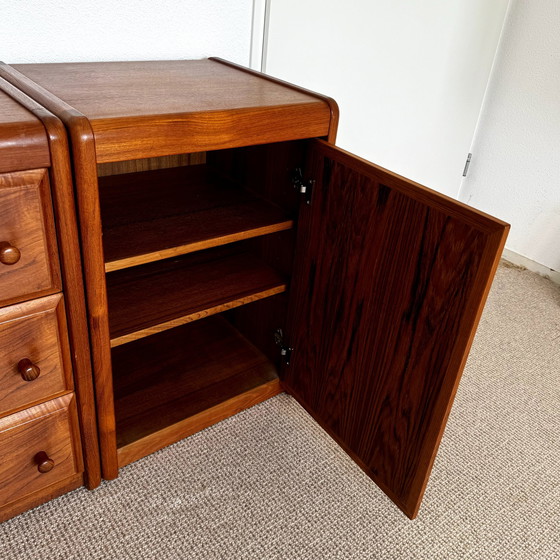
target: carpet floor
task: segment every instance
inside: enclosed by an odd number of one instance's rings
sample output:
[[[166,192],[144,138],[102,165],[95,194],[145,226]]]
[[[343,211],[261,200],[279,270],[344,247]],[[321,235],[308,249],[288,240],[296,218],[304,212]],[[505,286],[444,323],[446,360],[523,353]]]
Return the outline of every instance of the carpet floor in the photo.
[[[288,395],[281,395],[122,469],[120,477],[91,492],[81,488],[0,525],[0,558],[7,560],[40,559],[283,559],[290,560],[371,559],[449,560],[458,559],[559,560],[560,552],[560,287],[534,274],[502,264],[494,283],[417,520],[409,521]]]

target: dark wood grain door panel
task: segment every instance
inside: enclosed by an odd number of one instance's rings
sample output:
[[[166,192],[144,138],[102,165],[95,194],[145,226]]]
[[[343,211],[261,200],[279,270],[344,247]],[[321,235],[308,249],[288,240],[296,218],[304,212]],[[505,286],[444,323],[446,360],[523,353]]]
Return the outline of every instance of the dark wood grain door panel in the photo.
[[[409,517],[416,516],[457,386],[509,227],[504,223],[360,159],[320,140],[310,142],[308,177],[316,179],[311,207],[302,206],[288,329],[288,343],[294,348],[290,364],[283,371],[283,384]]]

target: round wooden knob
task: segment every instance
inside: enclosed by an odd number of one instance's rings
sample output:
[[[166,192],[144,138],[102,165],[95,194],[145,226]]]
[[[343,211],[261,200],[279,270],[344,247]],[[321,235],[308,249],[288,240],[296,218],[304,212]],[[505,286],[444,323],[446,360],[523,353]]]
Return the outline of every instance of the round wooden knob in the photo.
[[[0,241],[0,263],[7,265],[11,265],[15,264],[20,260],[21,254],[20,250],[8,242]]]
[[[35,455],[34,459],[38,469],[39,473],[46,473],[50,471],[54,468],[55,464],[53,460],[49,458],[46,452],[40,451]]]
[[[40,374],[40,368],[36,365],[28,358],[24,358],[18,362],[18,370],[24,380],[29,382],[35,380]]]

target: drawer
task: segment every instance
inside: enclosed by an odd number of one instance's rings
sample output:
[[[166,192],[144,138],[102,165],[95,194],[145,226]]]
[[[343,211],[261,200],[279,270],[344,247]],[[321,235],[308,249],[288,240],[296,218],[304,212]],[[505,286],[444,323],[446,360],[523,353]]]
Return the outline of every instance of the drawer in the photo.
[[[75,404],[73,394],[68,394],[61,397],[4,418],[0,419],[0,448],[2,452],[2,459],[0,463],[0,507],[33,493],[40,491],[81,471],[82,465],[77,429]]]
[[[60,278],[52,208],[47,170],[32,170],[14,173],[0,174],[0,306],[38,296],[60,291]]]
[[[0,309],[0,416],[31,405],[48,400],[72,388],[71,368],[63,300],[61,293]]]

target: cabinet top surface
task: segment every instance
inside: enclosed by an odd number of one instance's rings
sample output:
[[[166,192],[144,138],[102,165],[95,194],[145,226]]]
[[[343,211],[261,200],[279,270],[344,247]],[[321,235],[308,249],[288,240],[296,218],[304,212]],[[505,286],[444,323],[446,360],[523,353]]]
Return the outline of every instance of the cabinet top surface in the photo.
[[[21,133],[17,127],[22,126],[25,131],[25,137],[34,134],[40,137],[46,142],[46,135],[42,123],[29,111],[22,106],[1,90],[1,82],[0,84],[0,136],[4,139],[9,130],[11,135],[21,137]]]
[[[14,100],[2,90],[2,81],[0,81],[0,172],[13,171],[36,167],[41,167],[49,165],[49,151],[47,138],[45,130],[40,120]]]
[[[21,72],[87,117],[90,121],[129,117],[139,118],[152,116],[214,111],[223,111],[261,107],[271,107],[308,104],[325,104],[319,98],[264,79],[211,60],[180,60],[175,61],[110,62],[37,64],[13,65]]]

